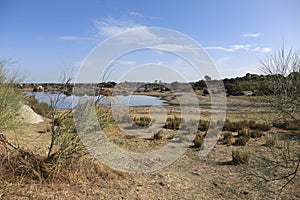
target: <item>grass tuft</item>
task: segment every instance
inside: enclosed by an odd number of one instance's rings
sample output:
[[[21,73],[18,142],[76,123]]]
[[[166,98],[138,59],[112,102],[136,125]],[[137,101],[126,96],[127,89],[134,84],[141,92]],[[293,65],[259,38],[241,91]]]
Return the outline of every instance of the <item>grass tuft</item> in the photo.
[[[232,153],[232,163],[236,165],[247,164],[249,163],[250,157],[249,152],[245,150],[241,151],[243,150],[233,150]]]

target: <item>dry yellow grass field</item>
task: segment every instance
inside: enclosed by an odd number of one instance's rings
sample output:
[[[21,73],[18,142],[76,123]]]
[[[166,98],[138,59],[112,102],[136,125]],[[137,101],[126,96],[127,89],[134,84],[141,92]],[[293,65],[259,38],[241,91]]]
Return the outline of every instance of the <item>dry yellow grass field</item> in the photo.
[[[39,180],[26,177],[21,175],[17,178],[3,173],[15,173],[15,168],[1,172],[0,185],[0,199],[171,199],[273,199],[278,196],[272,192],[280,190],[282,182],[269,182],[265,187],[257,186],[259,180],[254,176],[249,174],[250,168],[256,164],[253,158],[258,157],[263,153],[267,154],[268,148],[263,145],[270,131],[264,133],[263,137],[250,139],[244,147],[223,144],[222,135],[213,150],[201,161],[198,156],[198,149],[190,148],[177,160],[172,164],[158,171],[150,173],[130,173],[113,170],[94,159],[90,154],[80,158],[71,160],[69,165],[56,172],[52,178]],[[108,138],[121,148],[135,152],[150,152],[167,144],[176,133],[176,130],[164,129],[162,139],[154,140],[149,137],[127,136],[126,131],[116,126],[111,126],[103,130]],[[8,140],[16,142],[21,147],[42,157],[46,155],[50,140],[49,119],[41,123],[26,126],[22,129],[5,133]],[[228,98],[226,118],[231,121],[250,120],[271,123],[276,115],[266,107],[259,104],[251,98],[233,98]],[[300,199],[299,186],[300,182],[298,176],[283,190],[280,199]],[[250,155],[250,163],[246,165],[232,165],[232,151],[236,149],[246,149]],[[149,107],[130,107],[130,113],[131,117],[149,116]],[[202,120],[209,120],[210,112],[206,108],[208,98],[200,96],[200,107],[203,108],[200,116]],[[181,116],[177,106],[165,106],[169,116]],[[278,132],[286,136],[292,135],[292,131],[285,131],[272,128],[271,132]],[[291,144],[293,148],[299,148],[299,142]],[[139,129],[134,130],[138,135]],[[11,155],[12,159],[16,155]]]

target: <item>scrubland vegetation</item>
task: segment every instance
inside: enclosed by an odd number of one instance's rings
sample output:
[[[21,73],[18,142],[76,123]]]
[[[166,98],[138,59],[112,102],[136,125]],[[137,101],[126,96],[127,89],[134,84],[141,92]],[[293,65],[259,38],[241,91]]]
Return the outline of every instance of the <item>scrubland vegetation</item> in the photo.
[[[55,199],[59,198],[64,199],[78,198],[91,199],[122,199],[255,199],[272,199],[276,198],[289,199],[295,199],[300,198],[299,188],[300,140],[299,124],[300,64],[298,53],[293,51],[287,52],[282,51],[262,63],[262,68],[268,75],[256,75],[248,74],[244,77],[232,79],[223,79],[228,96],[244,95],[244,91],[251,91],[253,96],[259,95],[263,97],[254,100],[250,98],[227,97],[232,101],[238,103],[232,107],[228,106],[227,117],[218,139],[218,143],[205,159],[199,161],[198,154],[205,142],[205,137],[210,127],[214,130],[221,121],[210,121],[210,112],[203,111],[198,120],[189,120],[181,117],[178,107],[173,105],[167,106],[167,116],[159,131],[147,137],[140,137],[139,133],[148,128],[160,120],[151,117],[148,113],[149,107],[139,107],[133,108],[129,116],[124,116],[120,121],[115,121],[110,108],[97,107],[96,112],[100,128],[104,131],[108,138],[121,148],[136,152],[150,152],[174,141],[178,130],[182,130],[189,133],[189,126],[197,126],[193,143],[189,147],[184,155],[171,165],[158,171],[147,174],[132,174],[113,170],[103,165],[92,156],[82,143],[78,135],[72,114],[72,109],[60,110],[55,105],[65,97],[57,95],[57,99],[51,99],[51,105],[37,102],[34,98],[27,98],[16,89],[17,76],[8,72],[6,68],[7,62],[0,61],[0,199]],[[19,110],[22,104],[27,104],[37,113],[43,116],[45,121],[38,124],[24,124],[19,117]],[[205,81],[192,83],[193,90],[204,90],[199,94],[199,99],[204,98],[206,88]],[[71,91],[70,78],[66,76],[58,93],[64,94],[67,87]],[[162,93],[170,91],[156,83],[146,85],[147,88],[155,88]],[[245,105],[240,105],[237,110],[232,108],[242,102],[247,102],[246,106],[251,107],[257,105],[257,111],[250,110],[242,111]],[[137,135],[127,135],[126,130],[122,130],[117,123],[125,124],[128,130],[134,130]],[[109,82],[102,86],[113,89],[115,83]],[[181,83],[174,83],[170,88],[181,87]],[[261,107],[267,103],[266,109]]]

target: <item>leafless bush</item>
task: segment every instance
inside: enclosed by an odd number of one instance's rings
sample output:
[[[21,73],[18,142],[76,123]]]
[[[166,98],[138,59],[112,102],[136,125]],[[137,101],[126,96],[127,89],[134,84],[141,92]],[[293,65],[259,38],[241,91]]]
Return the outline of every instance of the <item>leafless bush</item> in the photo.
[[[261,62],[260,70],[267,74],[267,83],[269,90],[269,94],[264,98],[269,102],[273,109],[277,111],[279,115],[279,121],[288,122],[292,121],[296,122],[300,122],[300,56],[299,51],[291,49],[287,52],[283,48],[266,60]],[[298,127],[293,131],[284,134],[286,135],[279,140],[275,134],[267,135],[265,146],[258,154],[250,169],[252,175],[260,180],[259,185],[261,189],[263,185],[271,186],[270,184],[280,184],[280,188],[276,191],[278,199],[282,192],[288,185],[293,184],[299,174],[300,156],[299,145],[300,123],[296,123]],[[291,137],[292,133],[296,136]],[[261,127],[265,128],[269,129],[269,127]]]
[[[51,162],[56,161],[57,163],[61,163],[63,159],[69,159],[78,156],[80,157],[86,153],[82,144],[79,137],[76,132],[76,128],[72,116],[72,112],[73,110],[69,104],[69,109],[60,110],[58,109],[59,105],[65,103],[67,97],[64,93],[64,91],[59,91],[55,96],[49,96],[50,104],[51,133],[51,141],[48,150],[46,161]],[[61,75],[61,83],[67,87],[71,83],[72,77],[71,73],[66,72]]]

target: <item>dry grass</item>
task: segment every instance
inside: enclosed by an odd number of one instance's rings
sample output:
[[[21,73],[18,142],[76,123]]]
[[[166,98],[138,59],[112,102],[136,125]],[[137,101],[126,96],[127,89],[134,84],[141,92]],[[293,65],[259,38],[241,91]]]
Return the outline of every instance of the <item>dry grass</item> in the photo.
[[[242,147],[217,144],[209,154],[201,161],[198,157],[198,149],[189,149],[173,164],[153,173],[145,174],[130,174],[113,170],[88,157],[72,159],[49,174],[44,179],[33,175],[44,167],[32,167],[33,171],[26,176],[15,176],[15,171],[6,171],[7,177],[0,175],[0,199],[242,199],[273,199],[275,196],[266,197],[269,191],[253,190],[254,179],[249,179],[244,176],[244,166],[232,165],[232,150],[236,150]],[[103,113],[104,132],[113,143],[126,150],[134,152],[150,152],[160,148],[168,143],[177,132],[173,129],[161,129],[162,139],[152,140],[153,136],[146,138],[127,134],[115,125],[107,126],[110,122],[109,111]],[[44,147],[50,137],[49,132],[37,133],[46,128],[48,121],[44,123],[26,127],[21,134],[12,132],[7,135],[8,140],[14,141],[17,137],[19,146],[24,147],[28,150],[38,152],[41,156],[37,156],[36,160],[43,162],[46,149]],[[263,113],[246,111],[238,113],[229,109],[227,117],[231,122],[237,122],[241,119],[253,120],[257,123],[270,123],[272,113]],[[250,157],[250,164],[256,150],[264,148],[265,137],[257,137],[247,142],[246,147]],[[297,193],[297,186],[299,186],[299,180],[295,180],[295,184],[291,185],[283,195],[284,199],[296,199],[300,197]],[[132,118],[148,115],[147,107],[130,108]],[[168,117],[180,117],[177,106],[169,106]],[[18,154],[10,154],[13,162],[26,164],[30,159],[23,161],[23,157]],[[241,137],[228,132],[228,143],[231,144],[233,140]],[[204,111],[201,120],[209,121],[210,113]],[[271,188],[275,190],[281,187],[276,185]],[[47,168],[52,164],[45,163]],[[35,164],[31,166],[41,166]]]
[[[236,165],[247,164],[249,163],[250,156],[248,151],[244,150],[233,150],[232,153],[232,163]]]

